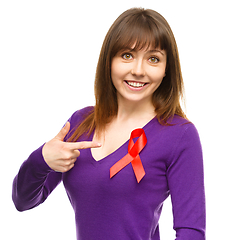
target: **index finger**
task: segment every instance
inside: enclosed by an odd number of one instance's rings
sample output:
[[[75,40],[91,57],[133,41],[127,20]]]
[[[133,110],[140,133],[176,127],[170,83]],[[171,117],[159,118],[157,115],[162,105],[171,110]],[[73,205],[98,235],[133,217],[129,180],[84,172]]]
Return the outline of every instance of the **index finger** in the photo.
[[[85,149],[90,148],[96,148],[101,147],[101,143],[90,141],[83,141],[81,142],[74,142],[66,143],[72,151],[73,150]]]

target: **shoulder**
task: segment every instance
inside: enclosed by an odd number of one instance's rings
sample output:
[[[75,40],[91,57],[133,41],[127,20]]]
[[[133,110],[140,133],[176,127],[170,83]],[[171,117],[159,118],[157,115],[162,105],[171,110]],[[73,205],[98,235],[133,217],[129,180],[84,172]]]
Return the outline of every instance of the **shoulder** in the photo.
[[[72,126],[76,125],[82,122],[90,113],[94,111],[94,107],[93,106],[89,106],[84,108],[83,108],[79,110],[78,110],[72,114],[73,115],[69,118],[68,122],[69,121],[71,125]]]
[[[172,120],[170,123],[171,125],[168,130],[170,134],[174,136],[175,144],[179,146],[180,145],[188,145],[192,142],[191,141],[195,142],[195,141],[199,142],[199,135],[196,126],[190,121],[181,117],[176,115]]]
[[[171,123],[175,125],[170,126],[169,129],[169,135],[171,135],[172,142],[171,143],[171,156],[168,160],[168,164],[173,163],[180,160],[179,159],[183,160],[182,164],[184,164],[188,161],[193,162],[194,157],[195,159],[195,163],[201,161],[202,157],[202,148],[199,135],[196,127],[193,123],[186,119],[182,118],[178,116],[175,116]]]
[[[174,117],[168,120],[167,124],[160,124],[156,117],[152,123],[149,127],[151,131],[151,132],[154,136],[156,132],[158,136],[160,134],[168,135],[173,139],[179,138],[187,132],[197,132],[197,130],[195,126],[192,122],[187,119],[181,117],[177,115],[174,116]]]
[[[150,144],[154,146],[161,146],[161,149],[165,150],[170,155],[177,152],[190,147],[197,146],[197,149],[200,145],[200,141],[198,132],[194,124],[188,120],[178,116],[174,116],[168,123],[168,125],[163,125],[159,123],[157,119],[156,119],[150,124],[146,130],[147,139],[148,139]]]
[[[83,121],[86,117],[94,111],[94,107],[90,106],[83,108],[74,112],[70,118],[69,117],[68,122],[70,122],[70,130],[69,132],[64,139],[66,141],[72,136],[74,132]]]
[[[196,128],[196,127],[193,122],[192,122],[187,119],[181,117],[177,115],[175,115],[171,123],[172,125],[173,123],[173,129],[175,126],[175,128],[178,133],[180,138],[190,137],[194,137],[197,136],[198,138],[198,132]]]
[[[191,124],[193,123],[187,119],[182,117],[178,115],[174,115],[174,116],[173,118],[169,118],[167,122],[169,125],[177,125],[181,126],[180,125],[188,124],[192,123]]]

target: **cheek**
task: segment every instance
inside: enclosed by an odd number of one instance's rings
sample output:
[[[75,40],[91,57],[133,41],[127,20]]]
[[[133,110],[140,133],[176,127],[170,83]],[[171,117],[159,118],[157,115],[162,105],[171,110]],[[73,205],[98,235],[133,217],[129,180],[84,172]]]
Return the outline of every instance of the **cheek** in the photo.
[[[118,74],[117,68],[118,70],[117,61],[116,63],[115,59],[113,59],[111,65],[111,77],[113,79],[111,80],[116,79],[116,77]]]
[[[119,69],[118,65],[114,60],[111,65],[111,79],[115,88],[117,89],[120,81],[120,77],[121,78]]]
[[[127,69],[125,64],[123,64],[118,61],[113,60],[111,66],[111,75],[112,81],[116,81],[121,80],[124,78],[128,71],[128,69]]]
[[[111,67],[111,79],[114,85],[115,85],[117,78],[118,80],[117,72],[115,68]]]
[[[165,75],[165,70],[162,70],[158,69],[157,71],[153,71],[150,75],[150,77],[152,81],[153,82],[160,85]]]

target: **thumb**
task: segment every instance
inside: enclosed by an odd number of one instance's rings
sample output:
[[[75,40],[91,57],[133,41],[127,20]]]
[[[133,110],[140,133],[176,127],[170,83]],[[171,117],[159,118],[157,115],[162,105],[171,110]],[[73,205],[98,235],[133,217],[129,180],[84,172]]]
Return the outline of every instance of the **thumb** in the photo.
[[[68,132],[69,132],[70,128],[70,122],[66,122],[65,126],[62,128],[55,138],[59,139],[59,140],[63,141]]]

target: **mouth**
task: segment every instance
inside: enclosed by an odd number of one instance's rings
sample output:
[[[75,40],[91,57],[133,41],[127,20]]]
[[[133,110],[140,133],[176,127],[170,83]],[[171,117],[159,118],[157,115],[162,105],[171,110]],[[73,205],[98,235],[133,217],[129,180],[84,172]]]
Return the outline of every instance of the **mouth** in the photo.
[[[148,83],[139,82],[133,81],[124,81],[130,86],[136,88],[141,88],[148,84]]]

